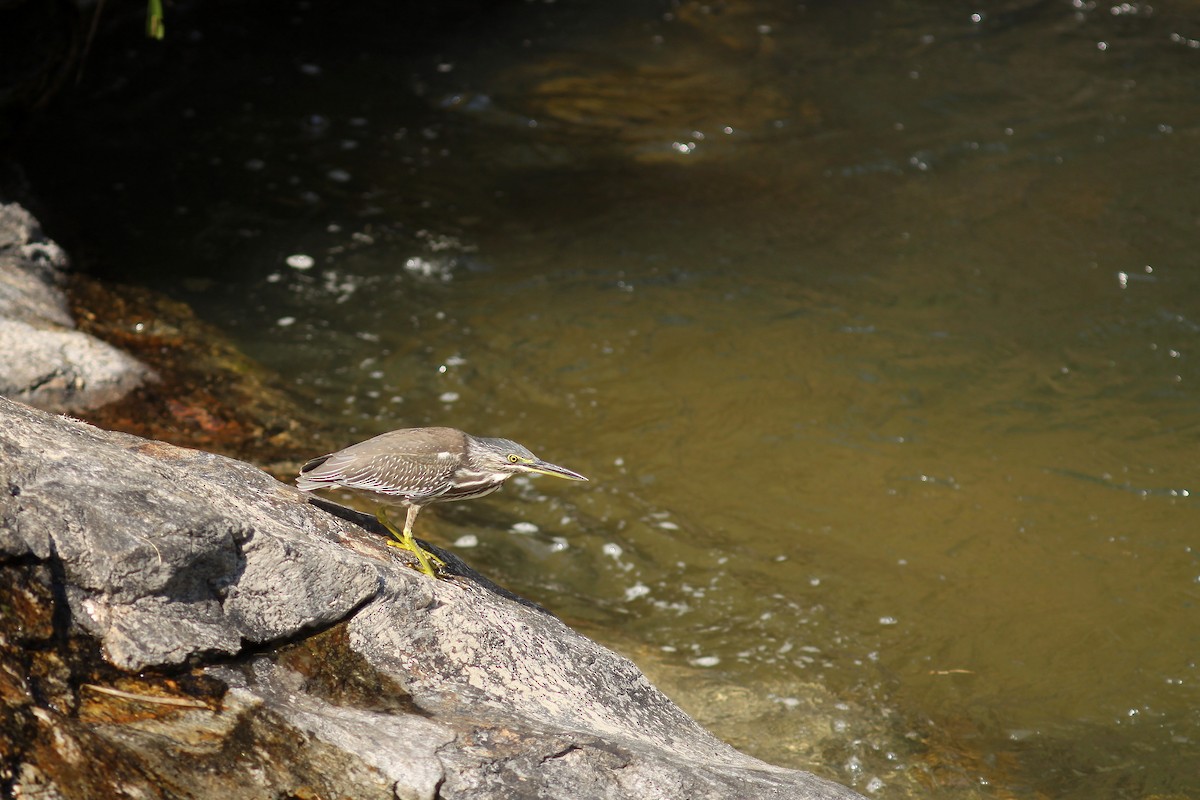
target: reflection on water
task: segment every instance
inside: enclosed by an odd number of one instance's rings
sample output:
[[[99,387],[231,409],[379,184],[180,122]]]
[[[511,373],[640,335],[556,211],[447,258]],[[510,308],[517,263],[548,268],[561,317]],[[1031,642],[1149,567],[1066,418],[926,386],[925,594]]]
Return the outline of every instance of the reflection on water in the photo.
[[[593,478],[586,490],[524,479],[484,502],[436,509],[425,530],[498,578],[635,656],[697,716],[742,747],[779,763],[817,770],[879,797],[1134,797],[1200,794],[1197,644],[1200,577],[1195,514],[1200,291],[1196,260],[1200,60],[1196,21],[1141,4],[1009,3],[981,11],[918,2],[800,5],[765,0],[720,5],[566,4],[510,8],[474,28],[397,55],[385,32],[354,28],[360,58],[262,53],[250,86],[214,71],[203,88],[221,100],[186,97],[174,134],[196,143],[169,177],[182,192],[164,212],[142,204],[160,176],[124,176],[122,212],[137,219],[107,255],[130,275],[180,293],[321,406],[349,442],[399,425],[452,424],[482,435],[506,435]],[[189,281],[154,277],[163,260],[177,264]],[[338,25],[312,10],[306,24]]]

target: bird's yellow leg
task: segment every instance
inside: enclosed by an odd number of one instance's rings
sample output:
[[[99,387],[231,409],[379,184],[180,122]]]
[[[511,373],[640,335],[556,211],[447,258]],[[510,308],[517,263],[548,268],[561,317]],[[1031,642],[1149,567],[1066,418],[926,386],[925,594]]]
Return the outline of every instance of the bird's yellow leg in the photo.
[[[437,573],[432,565],[440,568],[445,566],[445,562],[435,555],[421,548],[412,536],[412,527],[419,510],[419,506],[409,506],[403,531],[399,531],[388,516],[386,507],[380,506],[376,512],[377,519],[386,527],[393,537],[393,541],[389,541],[388,545],[412,552],[418,561],[420,571],[432,577],[437,578]]]

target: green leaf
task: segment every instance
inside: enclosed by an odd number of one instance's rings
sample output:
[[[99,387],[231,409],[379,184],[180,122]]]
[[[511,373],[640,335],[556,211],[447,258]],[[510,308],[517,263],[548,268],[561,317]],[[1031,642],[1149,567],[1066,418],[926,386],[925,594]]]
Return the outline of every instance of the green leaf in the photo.
[[[158,40],[162,40],[165,34],[164,15],[163,11],[162,0],[148,0],[147,17],[147,36]]]

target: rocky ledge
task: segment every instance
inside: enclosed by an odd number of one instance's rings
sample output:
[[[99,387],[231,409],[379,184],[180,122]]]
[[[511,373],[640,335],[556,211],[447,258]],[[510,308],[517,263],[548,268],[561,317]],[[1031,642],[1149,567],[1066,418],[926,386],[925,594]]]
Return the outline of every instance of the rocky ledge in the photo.
[[[245,462],[96,428],[0,397],[0,794],[65,798],[131,797],[152,798],[856,798],[856,793],[807,773],[777,768],[738,752],[706,732],[653,686],[632,663],[571,630],[551,614],[496,587],[447,553],[452,577],[436,582],[416,572],[375,533],[308,503],[300,493]]]
[[[5,353],[0,363],[0,394],[52,410],[75,412],[113,402],[154,377],[152,371],[125,352],[77,329],[62,288],[67,279],[68,260],[63,250],[44,235],[37,221],[20,205],[0,203],[0,352]]]

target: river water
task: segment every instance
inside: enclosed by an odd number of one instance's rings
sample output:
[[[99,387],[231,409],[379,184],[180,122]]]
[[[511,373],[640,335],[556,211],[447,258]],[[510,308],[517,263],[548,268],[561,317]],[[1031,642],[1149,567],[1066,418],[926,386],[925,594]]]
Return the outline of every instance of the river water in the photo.
[[[95,58],[77,115],[26,144],[36,185],[63,188],[56,213],[107,277],[149,284],[187,301],[295,387],[350,443],[393,427],[439,424],[520,440],[543,457],[587,474],[592,482],[516,481],[491,498],[422,514],[420,533],[632,657],[718,735],[772,762],[818,771],[877,797],[1200,798],[1200,540],[1196,501],[1200,403],[1200,18],[1189,4],[856,2],[623,2],[514,3],[431,25],[390,8],[215,4],[169,21],[164,46],[133,40]]]

